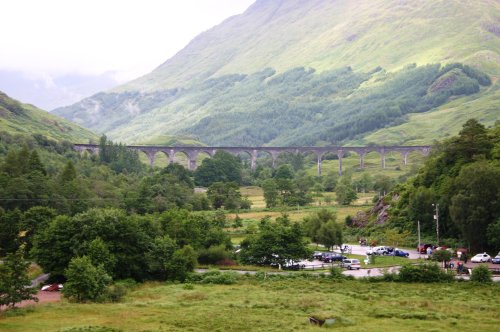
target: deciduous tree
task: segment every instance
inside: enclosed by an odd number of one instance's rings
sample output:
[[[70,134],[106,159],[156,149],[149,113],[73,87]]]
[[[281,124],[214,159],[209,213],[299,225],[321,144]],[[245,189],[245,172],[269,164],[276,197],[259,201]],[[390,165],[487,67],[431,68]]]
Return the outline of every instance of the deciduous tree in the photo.
[[[107,286],[111,283],[112,279],[106,272],[102,265],[94,266],[90,258],[86,256],[81,257],[76,257],[71,260],[68,267],[65,271],[66,282],[62,293],[71,300],[78,302],[97,301],[103,295],[106,290]]]

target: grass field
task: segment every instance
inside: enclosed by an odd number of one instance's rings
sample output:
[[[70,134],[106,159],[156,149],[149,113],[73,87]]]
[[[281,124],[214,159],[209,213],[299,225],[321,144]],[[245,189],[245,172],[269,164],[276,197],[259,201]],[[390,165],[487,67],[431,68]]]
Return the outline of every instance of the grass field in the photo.
[[[365,211],[371,208],[371,202],[375,193],[358,193],[358,199],[349,206],[344,206],[334,203],[335,199],[335,193],[324,193],[320,203],[317,198],[311,205],[303,207],[287,207],[272,209],[265,209],[265,204],[262,189],[258,187],[253,186],[251,187],[242,187],[240,190],[242,196],[246,196],[252,202],[252,206],[251,210],[238,212],[238,214],[234,213],[229,213],[226,215],[229,225],[226,229],[230,236],[233,244],[239,244],[245,237],[249,226],[257,229],[259,221],[265,217],[269,217],[274,220],[286,213],[291,221],[297,222],[301,222],[304,218],[325,208],[335,211],[337,215],[337,222],[343,223],[347,215],[355,215],[360,211]],[[235,228],[231,226],[237,215],[242,221],[242,227]],[[323,203],[326,195],[332,197],[332,203],[328,204]]]
[[[333,327],[338,327],[343,331],[498,331],[500,304],[500,284],[477,285],[470,283],[430,284],[374,283],[359,281],[334,282],[325,278],[312,280],[298,278],[293,280],[245,280],[233,285],[196,285],[189,287],[179,284],[146,284],[133,291],[122,303],[110,304],[73,304],[65,302],[57,304],[47,304],[0,315],[0,331],[58,331],[317,331],[318,327],[309,324],[308,317],[314,315],[337,319]],[[89,326],[109,328],[106,330],[84,328]]]
[[[262,218],[269,217],[274,220],[286,213],[291,221],[301,221],[306,217],[322,209],[330,209],[336,212],[338,222],[344,222],[346,215],[354,215],[360,211],[365,211],[371,207],[371,201],[376,193],[358,193],[358,199],[349,206],[343,206],[335,203],[325,204],[324,201],[320,204],[317,200],[310,205],[303,207],[287,207],[272,209],[265,209],[265,203],[261,188],[257,187],[243,187],[241,190],[242,196],[247,196],[252,202],[252,209],[248,211],[241,211],[237,214],[228,212],[227,217],[230,225],[237,215],[242,219],[243,227],[244,228],[251,224],[256,225]],[[243,229],[237,229],[229,228],[228,231],[233,234],[233,243],[239,243],[241,240],[240,235]],[[335,200],[335,193],[324,193],[324,196],[331,196],[333,201]]]

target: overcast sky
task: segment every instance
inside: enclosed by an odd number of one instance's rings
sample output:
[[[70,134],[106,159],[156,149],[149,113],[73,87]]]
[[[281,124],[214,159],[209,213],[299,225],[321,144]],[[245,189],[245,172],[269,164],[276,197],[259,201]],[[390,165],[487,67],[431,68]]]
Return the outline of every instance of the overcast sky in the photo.
[[[2,34],[0,41],[0,69],[17,70],[33,73],[56,75],[69,73],[90,74],[94,75],[115,70],[120,81],[129,80],[149,72],[172,56],[198,34],[221,22],[227,17],[241,13],[255,1],[253,0],[13,0],[4,0],[1,4],[0,30]]]

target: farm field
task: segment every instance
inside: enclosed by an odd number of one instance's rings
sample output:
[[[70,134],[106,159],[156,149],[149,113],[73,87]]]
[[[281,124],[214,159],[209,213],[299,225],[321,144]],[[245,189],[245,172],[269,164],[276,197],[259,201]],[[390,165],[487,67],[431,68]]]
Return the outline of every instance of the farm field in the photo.
[[[0,314],[0,331],[6,331],[226,331],[317,331],[318,327],[310,325],[307,318],[312,315],[336,319],[335,325],[346,331],[457,331],[497,331],[500,306],[500,284],[478,285],[471,283],[429,284],[373,283],[362,281],[335,282],[326,278],[318,279],[257,280],[244,278],[234,285],[194,285],[149,283],[141,286],[130,293],[122,303],[102,304],[74,304],[65,302],[24,308],[13,312]]]

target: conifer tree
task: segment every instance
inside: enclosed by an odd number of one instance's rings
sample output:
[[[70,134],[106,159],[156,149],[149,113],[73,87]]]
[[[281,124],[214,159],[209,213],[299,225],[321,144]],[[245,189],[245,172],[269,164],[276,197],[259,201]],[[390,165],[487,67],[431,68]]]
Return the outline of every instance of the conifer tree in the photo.
[[[28,276],[28,268],[30,263],[24,259],[24,248],[20,247],[15,253],[8,254],[4,260],[4,263],[0,267],[0,306],[14,307],[16,303],[18,303],[24,300],[33,300],[38,301],[38,299],[33,295],[37,293],[36,288],[31,288],[31,282]]]

